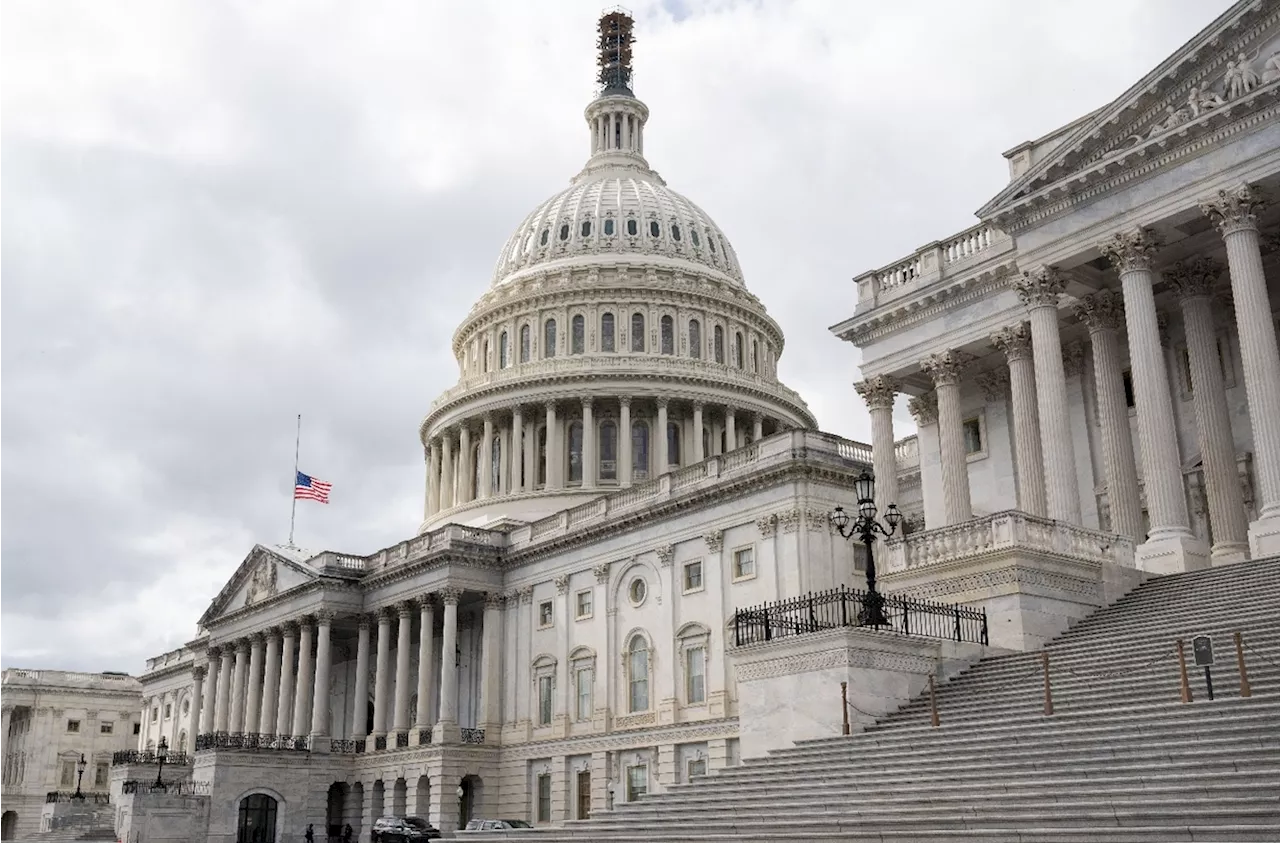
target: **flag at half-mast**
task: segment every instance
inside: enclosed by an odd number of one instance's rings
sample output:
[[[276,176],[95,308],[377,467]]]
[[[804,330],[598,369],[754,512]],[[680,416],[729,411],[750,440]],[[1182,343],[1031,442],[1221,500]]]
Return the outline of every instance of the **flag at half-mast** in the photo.
[[[299,471],[296,475],[294,499],[311,500],[324,504],[329,503],[329,494],[332,484],[327,482],[321,481]]]

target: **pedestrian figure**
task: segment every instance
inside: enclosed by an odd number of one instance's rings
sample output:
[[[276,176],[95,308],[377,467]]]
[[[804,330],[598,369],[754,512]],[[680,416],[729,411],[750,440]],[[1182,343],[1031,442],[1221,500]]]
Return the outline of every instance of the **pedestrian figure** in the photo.
[[[314,835],[313,824],[308,824],[304,835],[306,843],[314,843]]]
[[[344,826],[342,835],[343,843],[351,843],[353,836],[353,828],[349,823]]]

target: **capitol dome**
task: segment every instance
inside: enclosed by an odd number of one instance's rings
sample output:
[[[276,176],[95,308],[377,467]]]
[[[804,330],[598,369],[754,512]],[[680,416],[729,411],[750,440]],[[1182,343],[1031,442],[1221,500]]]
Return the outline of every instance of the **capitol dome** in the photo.
[[[704,471],[703,463],[782,431],[816,426],[805,401],[777,380],[777,361],[785,342],[780,327],[747,289],[737,257],[725,234],[700,207],[670,188],[644,158],[644,134],[650,110],[631,92],[629,59],[630,19],[614,12],[601,20],[601,94],[585,108],[591,154],[569,186],[528,213],[501,251],[490,285],[454,333],[452,347],[459,369],[458,383],[434,400],[419,430],[428,466],[424,531],[449,522],[478,526],[538,521],[617,490],[644,486],[671,472]]]

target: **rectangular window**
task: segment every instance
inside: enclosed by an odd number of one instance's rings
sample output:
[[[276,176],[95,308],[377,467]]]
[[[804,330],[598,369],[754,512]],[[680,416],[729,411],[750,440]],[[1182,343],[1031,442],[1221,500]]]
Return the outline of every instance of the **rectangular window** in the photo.
[[[552,720],[553,694],[553,677],[549,676],[539,677],[539,725],[550,725]]]
[[[545,628],[553,625],[554,617],[553,601],[544,601],[539,604],[539,624],[540,628]]]
[[[67,726],[66,731],[69,733],[80,733],[80,721],[72,719],[67,721]]]
[[[74,787],[76,771],[75,770],[76,762],[71,760],[65,760],[61,762],[60,781],[60,786],[65,787]]]
[[[703,590],[703,572],[701,559],[693,562],[685,563],[683,570],[683,590],[686,592],[693,592]]]
[[[647,793],[647,765],[635,765],[627,768],[627,802],[635,801]]]
[[[704,647],[694,647],[686,651],[686,687],[688,703],[695,704],[705,702],[706,651]]]
[[[113,734],[114,725],[112,721],[105,721],[100,723],[100,734]]]
[[[589,721],[592,717],[592,693],[593,671],[589,668],[579,668],[576,672],[576,720],[581,721]]]
[[[687,780],[691,780],[696,776],[706,776],[706,763],[705,759],[689,759],[687,763]]]
[[[164,718],[167,720],[172,717],[172,704],[166,704],[164,708]]]
[[[159,719],[159,707],[153,707],[151,714],[151,718],[152,722],[157,722]]]
[[[140,734],[141,723],[133,723],[133,733],[135,736]]]
[[[980,419],[976,418],[968,419],[963,422],[963,434],[965,445],[965,454],[981,453],[984,449],[982,440]]]
[[[737,580],[755,577],[754,549],[750,547],[735,550],[733,558],[733,578]]]
[[[537,793],[538,797],[537,810],[537,823],[550,823],[551,805],[551,774],[544,773],[537,776]]]
[[[588,589],[577,593],[576,598],[576,617],[579,619],[589,618],[593,615],[592,590]]]
[[[108,786],[109,774],[109,764],[104,762],[96,764],[95,772],[94,787],[101,788]]]

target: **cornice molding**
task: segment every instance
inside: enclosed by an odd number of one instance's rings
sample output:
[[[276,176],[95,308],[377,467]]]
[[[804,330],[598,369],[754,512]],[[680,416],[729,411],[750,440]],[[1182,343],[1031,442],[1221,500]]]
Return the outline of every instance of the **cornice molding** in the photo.
[[[847,328],[838,334],[839,338],[861,346],[911,326],[931,321],[949,310],[980,299],[992,293],[1008,288],[1017,271],[1016,263],[1011,254],[1008,259],[976,275],[946,280],[922,289],[914,294],[868,311],[864,317],[855,317]]]

